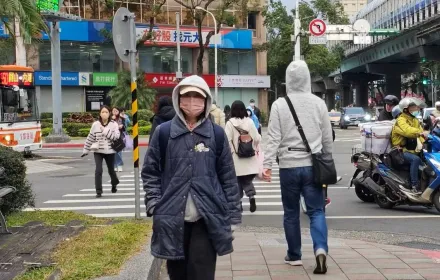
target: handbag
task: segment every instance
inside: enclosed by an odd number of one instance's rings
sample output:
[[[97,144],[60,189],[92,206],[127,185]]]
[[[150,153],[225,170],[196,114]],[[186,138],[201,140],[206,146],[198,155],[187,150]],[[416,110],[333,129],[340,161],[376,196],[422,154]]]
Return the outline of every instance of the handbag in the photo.
[[[124,139],[124,135],[125,134],[121,133],[119,138],[115,140],[112,141],[111,144],[112,149],[117,152],[121,152],[125,147]]]
[[[395,147],[391,149],[389,153],[388,153],[391,159],[392,166],[398,167],[404,165],[405,162],[402,149],[398,147]]]
[[[315,182],[318,186],[334,184],[337,183],[337,174],[334,161],[331,153],[313,153],[311,150],[303,130],[292,103],[288,96],[284,96],[293,117],[299,133],[306,148],[307,152],[311,153]]]
[[[232,140],[232,142],[234,149],[235,152],[239,158],[249,158],[255,156],[255,151],[253,147],[253,140],[252,138],[247,131],[244,130],[233,125],[234,128],[239,132],[238,143],[238,150],[236,149],[234,144]]]

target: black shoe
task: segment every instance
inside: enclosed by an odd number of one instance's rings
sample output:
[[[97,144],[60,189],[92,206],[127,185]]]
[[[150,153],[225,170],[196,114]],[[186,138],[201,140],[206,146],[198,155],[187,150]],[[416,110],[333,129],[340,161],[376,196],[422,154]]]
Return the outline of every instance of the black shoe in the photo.
[[[287,255],[284,260],[285,263],[293,266],[303,266],[302,260],[294,260],[290,259]]]
[[[102,194],[101,193],[97,193],[96,196],[96,198],[98,198],[102,197]]]
[[[111,192],[114,193],[118,192],[117,191],[117,186],[112,186]]]
[[[318,249],[315,254],[316,256],[316,266],[313,272],[315,274],[326,274],[327,270],[327,269],[326,259],[327,255],[324,249]]]
[[[252,213],[256,211],[257,207],[256,206],[256,201],[254,197],[250,197],[249,199],[250,203],[250,212],[252,212]]]

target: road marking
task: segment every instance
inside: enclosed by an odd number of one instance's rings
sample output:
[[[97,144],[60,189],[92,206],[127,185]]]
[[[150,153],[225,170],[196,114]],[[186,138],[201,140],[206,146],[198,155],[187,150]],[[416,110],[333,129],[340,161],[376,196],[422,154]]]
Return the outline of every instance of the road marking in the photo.
[[[279,190],[273,190],[277,192],[280,191],[280,185],[256,185],[254,186],[257,190],[257,192],[263,191],[259,189],[277,189]],[[118,192],[121,191],[133,191],[135,190],[133,184],[119,184],[117,190],[118,188]],[[328,189],[335,190],[341,189],[344,190],[354,190],[354,188],[347,189],[349,188],[347,187],[331,186],[333,187],[328,187]],[[91,189],[82,189],[78,191],[82,192],[95,192],[97,191],[93,188],[94,189],[90,188]],[[111,187],[111,185],[109,184],[103,184],[104,187]],[[105,188],[104,191],[111,191],[111,188]],[[122,188],[119,186],[126,186],[131,188]],[[266,191],[263,192],[273,192],[268,190]],[[143,191],[143,189],[141,186],[140,190]]]
[[[94,194],[83,193],[81,194],[66,194],[62,196],[64,197],[93,197],[96,195]],[[119,193],[110,193],[105,195],[116,196],[128,196],[133,195],[134,197],[135,193],[133,192],[119,192],[122,189],[118,189],[118,192]],[[278,189],[279,190],[258,190],[258,193],[279,193],[282,191]],[[122,190],[134,191],[134,188],[126,188],[128,189],[124,189]],[[87,191],[91,192],[96,190],[95,189],[90,189]],[[103,191],[111,191],[111,189],[106,189]],[[257,195],[257,197],[261,197],[259,196]],[[84,191],[86,190],[81,190]]]
[[[49,211],[62,210],[66,211],[83,210],[98,210],[121,209],[134,209],[134,205],[114,205],[110,206],[94,206],[72,207],[59,207],[37,208],[27,208],[23,210],[29,212],[34,211]],[[326,219],[388,219],[428,219],[432,218],[436,219],[440,218],[440,215],[409,215],[407,216],[326,216]],[[90,213],[86,215],[97,217],[107,218],[118,217],[134,217],[134,213]],[[246,211],[242,213],[245,216],[281,216],[285,213],[282,211],[258,211],[251,213]],[[145,208],[145,206],[141,204],[141,208]],[[145,213],[141,213],[141,216],[145,216]]]

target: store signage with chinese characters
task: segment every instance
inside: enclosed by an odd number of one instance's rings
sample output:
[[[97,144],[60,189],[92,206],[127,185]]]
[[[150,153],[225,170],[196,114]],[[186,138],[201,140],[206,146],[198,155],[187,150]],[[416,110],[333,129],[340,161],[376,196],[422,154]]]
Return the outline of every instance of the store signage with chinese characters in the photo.
[[[178,40],[177,33],[176,29],[170,28],[165,28],[161,27],[160,29],[158,28],[153,31],[154,37],[155,39],[151,41],[146,41],[144,45],[151,45],[172,46],[176,45]],[[199,34],[197,29],[186,29],[182,28],[180,32],[180,41],[182,46],[187,47],[199,47]],[[220,48],[222,44],[222,35],[227,31],[221,31],[218,35],[211,37],[210,42],[210,46],[214,46],[215,40],[217,38],[217,43]],[[150,29],[138,27],[136,30],[136,34],[139,39]],[[211,30],[202,31],[203,42],[206,42],[206,38],[210,31]]]
[[[222,75],[218,77],[218,86],[224,88],[270,88],[270,76],[248,75]]]
[[[34,74],[30,72],[0,72],[0,83],[1,85],[10,86],[33,86],[34,82]]]
[[[117,73],[93,73],[93,85],[96,86],[116,86],[118,78]]]
[[[161,74],[157,73],[159,74],[145,74],[145,79],[149,84],[151,87],[156,88],[170,88],[175,87],[178,83],[178,81],[175,74]],[[207,83],[209,87],[214,87],[215,85],[215,76],[213,75],[203,75],[202,77]],[[185,78],[191,74],[183,74]]]
[[[270,88],[270,76],[246,75],[219,75],[218,78],[218,87],[225,88]],[[175,74],[150,74],[145,74],[145,80],[148,81],[149,85],[154,88],[170,88],[176,86],[178,83]],[[207,83],[210,88],[215,87],[215,75],[202,75],[202,77]],[[189,74],[184,74],[184,77],[189,76]]]

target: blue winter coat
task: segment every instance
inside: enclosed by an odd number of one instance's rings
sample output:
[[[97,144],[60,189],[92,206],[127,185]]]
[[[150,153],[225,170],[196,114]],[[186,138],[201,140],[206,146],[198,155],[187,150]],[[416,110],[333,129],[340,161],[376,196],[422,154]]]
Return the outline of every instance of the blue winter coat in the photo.
[[[193,200],[199,212],[207,226],[209,236],[216,251],[220,256],[233,252],[231,224],[241,224],[240,196],[232,157],[226,135],[224,139],[223,150],[220,157],[216,159],[215,137],[212,123],[208,118],[191,132],[187,128],[177,115],[171,122],[170,138],[168,142],[164,168],[164,172],[160,172],[160,153],[159,138],[161,125],[158,126],[149,144],[142,171],[142,177],[145,193],[145,201],[147,214],[153,209],[153,232],[151,248],[152,255],[159,258],[173,260],[184,259],[184,218],[187,199],[188,195],[192,195]],[[194,147],[202,142],[209,147],[208,151],[195,151]]]

